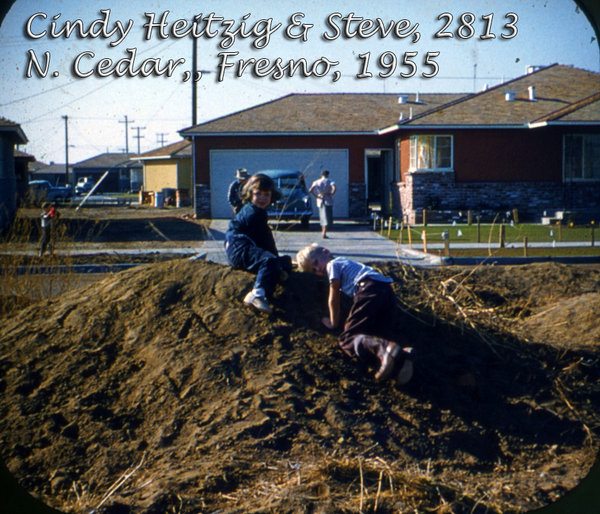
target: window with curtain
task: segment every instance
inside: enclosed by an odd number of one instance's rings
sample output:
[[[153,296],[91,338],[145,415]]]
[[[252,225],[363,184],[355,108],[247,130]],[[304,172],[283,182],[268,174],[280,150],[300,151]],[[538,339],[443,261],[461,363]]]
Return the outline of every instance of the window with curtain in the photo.
[[[452,136],[444,135],[416,135],[410,137],[410,171],[445,171],[452,170],[453,165],[452,152]]]
[[[571,134],[564,137],[564,174],[566,180],[600,180],[600,134]]]

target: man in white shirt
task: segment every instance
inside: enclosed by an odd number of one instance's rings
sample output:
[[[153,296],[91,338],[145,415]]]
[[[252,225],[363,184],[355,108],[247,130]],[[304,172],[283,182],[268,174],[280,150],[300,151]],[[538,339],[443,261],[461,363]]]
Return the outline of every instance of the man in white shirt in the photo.
[[[309,189],[309,193],[313,194],[316,198],[322,234],[322,238],[327,238],[327,228],[331,226],[333,222],[333,206],[334,202],[333,198],[336,191],[335,183],[328,178],[330,173],[328,170],[324,170],[321,175],[321,178],[314,181]]]

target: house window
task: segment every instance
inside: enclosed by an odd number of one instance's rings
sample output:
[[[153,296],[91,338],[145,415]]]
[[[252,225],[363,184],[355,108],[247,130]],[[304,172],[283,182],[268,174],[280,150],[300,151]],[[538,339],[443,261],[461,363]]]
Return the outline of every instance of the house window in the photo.
[[[453,165],[452,144],[452,136],[444,135],[416,135],[410,137],[410,171],[447,171],[452,170]]]
[[[565,179],[570,180],[600,180],[600,134],[573,134],[565,136],[564,145],[565,167]]]

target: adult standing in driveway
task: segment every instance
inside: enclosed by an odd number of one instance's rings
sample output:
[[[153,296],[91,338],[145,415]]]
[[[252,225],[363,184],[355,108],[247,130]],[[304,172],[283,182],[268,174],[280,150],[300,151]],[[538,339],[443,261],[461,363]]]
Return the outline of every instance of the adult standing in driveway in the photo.
[[[334,197],[336,190],[335,183],[329,179],[330,172],[328,170],[324,170],[321,175],[321,178],[314,181],[309,189],[309,193],[313,194],[316,198],[317,205],[319,212],[319,216],[322,234],[322,238],[327,238],[327,229],[333,224],[333,213]]]
[[[230,185],[228,189],[227,199],[231,206],[232,207],[234,216],[240,211],[243,206],[243,202],[240,198],[240,192],[242,187],[246,182],[249,176],[248,172],[245,168],[241,168],[236,171],[236,178]]]

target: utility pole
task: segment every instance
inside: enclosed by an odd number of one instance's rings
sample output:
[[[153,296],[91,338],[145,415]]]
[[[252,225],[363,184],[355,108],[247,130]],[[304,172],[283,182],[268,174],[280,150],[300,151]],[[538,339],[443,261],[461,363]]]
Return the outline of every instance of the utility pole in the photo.
[[[205,74],[214,73],[209,70],[197,70],[197,38],[193,37],[192,40],[192,58],[191,83],[192,90],[191,95],[191,108],[192,114],[191,118],[192,126],[195,126],[197,123],[197,81],[200,80],[200,77]]]
[[[197,38],[193,37],[192,60],[192,74],[191,78],[192,90],[192,126],[195,126],[197,123],[197,85],[195,80],[197,68]]]
[[[69,161],[68,150],[69,146],[68,139],[68,116],[63,114],[62,118],[64,119],[65,139],[65,179],[66,185],[70,185],[69,168]]]
[[[127,115],[124,116],[125,120],[123,121],[119,121],[119,123],[124,123],[125,125],[125,153],[127,154],[129,153],[128,140],[128,125],[129,123],[133,123],[135,121],[129,121]]]
[[[157,138],[157,142],[161,147],[164,146],[165,146],[166,142],[165,135],[166,137],[167,133],[158,133],[156,134]]]
[[[133,136],[136,140],[137,138],[137,150],[138,156],[140,153],[140,139],[146,137],[141,135],[140,136],[140,131],[146,129],[146,127],[141,127],[137,126],[139,127],[131,127],[138,133],[134,136]]]

